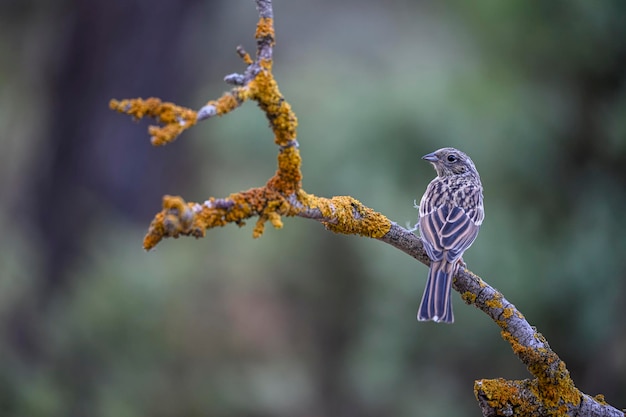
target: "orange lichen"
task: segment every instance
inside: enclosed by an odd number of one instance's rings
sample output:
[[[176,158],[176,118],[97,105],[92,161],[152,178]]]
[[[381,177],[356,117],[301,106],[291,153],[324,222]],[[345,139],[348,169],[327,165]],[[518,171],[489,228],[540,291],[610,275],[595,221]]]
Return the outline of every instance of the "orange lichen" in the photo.
[[[486,399],[489,406],[497,410],[505,409],[513,406],[516,410],[516,415],[534,415],[538,410],[537,405],[524,398],[523,392],[526,387],[525,381],[508,381],[502,378],[492,380],[486,379],[475,381],[474,388],[474,394],[477,399],[482,396]]]
[[[144,236],[143,245],[144,249],[149,250],[153,248],[161,241],[165,234],[163,219],[164,215],[163,213],[158,213],[155,217],[150,225],[149,230],[145,237]]]
[[[216,111],[216,115],[221,116],[226,114],[236,109],[248,98],[245,89],[240,88],[236,88],[231,91],[224,93],[220,98],[216,100],[212,100],[207,103],[207,106],[210,105],[214,106]]]
[[[250,55],[244,50],[242,46],[238,46],[237,48],[237,52],[244,62],[248,66],[253,64],[254,62]]]
[[[525,364],[528,357],[528,353],[532,354],[533,350],[529,347],[522,345],[510,332],[506,330],[502,330],[501,333],[502,338],[510,344],[512,348],[515,355],[519,357]]]
[[[256,215],[260,217],[253,232],[253,237],[259,237],[264,229],[264,224],[267,220],[276,228],[282,227],[281,215],[293,215],[297,212],[288,204],[286,199],[279,192],[271,190],[265,187],[260,187],[232,194],[227,199],[219,199],[211,198],[203,204],[187,203],[179,197],[164,196],[163,209],[155,218],[144,241],[144,248],[151,249],[164,237],[177,237],[181,235],[190,235],[203,238],[205,230],[216,227],[220,227],[230,223],[234,223],[240,226],[245,225],[244,220]]]
[[[259,45],[263,44],[272,47],[275,45],[275,37],[274,32],[273,19],[265,17],[266,18],[260,18],[257,27],[255,35],[256,40]],[[271,70],[273,64],[272,60],[260,57],[259,62],[260,66],[268,71]]]
[[[277,212],[274,211],[267,214],[268,219],[274,228],[279,229],[283,227],[283,225],[281,217]]]
[[[267,183],[268,188],[278,191],[286,195],[290,195],[296,193],[301,187],[302,176],[300,166],[301,168],[301,157],[299,151],[294,147],[289,147],[282,150],[281,151],[278,156],[278,169],[275,175]]]
[[[289,104],[283,101],[276,109],[276,116],[274,122],[273,122],[277,129],[277,132],[281,134],[276,136],[276,143],[279,145],[284,145],[295,138],[296,136],[297,119]]]
[[[520,343],[510,332],[503,330],[501,333],[503,338],[510,344],[514,352],[528,368],[531,373],[536,377],[537,384],[531,387],[537,398],[541,398],[542,402],[545,406],[559,410],[564,410],[571,406],[575,407],[579,405],[581,400],[581,393],[575,386],[572,380],[564,362],[551,350],[547,346],[545,339],[540,333],[536,333],[535,338],[547,347],[542,348],[527,346]]]
[[[581,393],[575,386],[566,368],[565,363],[558,358],[553,352],[544,355],[545,364],[537,367],[542,373],[537,376],[538,381],[537,394],[547,406],[561,408],[565,406],[579,406],[581,399]],[[556,364],[557,372],[549,372],[548,368],[554,364]]]
[[[278,88],[277,84],[269,70],[265,70],[260,72],[248,86],[252,98],[257,101],[259,106],[265,113],[269,121],[275,136],[275,143],[280,146],[285,146],[296,137],[297,119],[289,104],[284,99]]]
[[[269,39],[271,43],[270,45],[273,46],[274,44],[274,27],[272,18],[263,18],[263,17],[258,20],[255,38],[259,41],[265,39]]]
[[[265,224],[268,220],[275,228],[283,227],[282,216],[293,216],[306,209],[319,209],[325,217],[336,219],[335,223],[325,222],[326,227],[338,233],[353,234],[375,238],[379,238],[389,231],[391,223],[386,217],[366,207],[352,197],[335,197],[327,199],[307,194],[300,190],[299,207],[291,205],[280,192],[265,187],[261,187],[233,194],[225,199],[219,200],[212,198],[203,204],[187,203],[179,197],[164,196],[163,209],[155,218],[144,241],[144,248],[151,249],[164,237],[177,237],[181,235],[189,235],[202,238],[206,229],[223,226],[229,223],[235,223],[241,226],[244,220],[256,215],[259,217],[253,230],[253,237],[260,237],[264,231]]]
[[[140,119],[146,116],[154,118],[160,123],[164,124],[164,126],[150,126],[149,129],[152,144],[156,146],[160,146],[173,141],[185,130],[196,124],[197,120],[197,113],[193,110],[179,106],[173,103],[163,102],[157,98],[150,98],[146,99],[136,98],[138,99],[110,100],[109,107],[113,110],[130,115],[138,119]]]
[[[263,233],[264,232],[266,219],[261,216],[257,221],[253,230],[253,238],[259,238]]]
[[[501,405],[500,400],[507,400],[511,398],[518,398],[520,395],[519,387],[502,378],[497,379],[493,380],[484,379],[480,381],[481,388],[486,394],[491,406],[494,407]]]
[[[540,379],[507,381],[501,378],[493,380],[480,380],[475,382],[474,393],[476,398],[486,400],[488,405],[497,412],[508,412],[514,409],[514,415],[535,416],[543,415],[558,416],[564,416],[571,410],[579,406],[581,397],[576,389],[573,396],[561,389],[552,389],[552,387],[542,387]]]

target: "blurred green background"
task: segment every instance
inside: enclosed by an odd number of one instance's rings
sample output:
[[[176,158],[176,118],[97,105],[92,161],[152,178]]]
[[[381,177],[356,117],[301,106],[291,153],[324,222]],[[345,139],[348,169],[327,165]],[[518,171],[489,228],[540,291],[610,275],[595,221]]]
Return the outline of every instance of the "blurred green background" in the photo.
[[[454,296],[456,323],[451,326],[417,322],[415,317],[427,273],[426,267],[381,242],[332,234],[314,221],[286,218],[284,230],[268,229],[262,239],[252,240],[252,225],[211,230],[205,239],[166,240],[148,254],[141,249],[143,236],[165,193],[196,201],[262,185],[275,169],[276,150],[264,116],[251,102],[224,118],[201,124],[165,148],[150,147],[146,122],[136,123],[107,109],[109,99],[152,95],[197,109],[227,89],[222,76],[244,69],[233,49],[240,43],[253,52],[256,12],[252,0],[154,2],[146,0],[3,0],[0,11],[0,416],[55,416],[136,417],[185,416],[479,416],[472,390],[473,381],[482,378],[525,378],[529,376],[487,317]],[[413,205],[435,173],[419,156],[444,146],[456,146],[471,155],[483,178],[487,216],[478,240],[464,257],[470,268],[500,290],[536,325],[566,362],[578,387],[589,394],[603,393],[613,406],[626,407],[626,93],[626,3],[622,1],[465,1],[276,0],[275,76],[298,116],[305,190],[322,196],[351,195],[403,225],[417,220]]]

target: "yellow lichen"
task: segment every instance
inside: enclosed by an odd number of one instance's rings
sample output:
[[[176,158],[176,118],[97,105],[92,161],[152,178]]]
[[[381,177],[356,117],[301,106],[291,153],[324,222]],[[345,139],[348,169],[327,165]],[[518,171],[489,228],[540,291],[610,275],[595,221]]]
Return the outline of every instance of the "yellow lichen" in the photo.
[[[329,218],[333,215],[333,209],[331,205],[330,200],[326,198],[321,198],[316,196],[312,194],[307,193],[301,189],[297,193],[297,197],[298,201],[302,203],[302,209],[310,209],[319,210],[322,216]]]
[[[276,213],[277,212],[272,212],[268,214],[268,218],[271,224],[277,229],[279,229],[283,227],[283,222],[282,224],[281,216]]]
[[[502,313],[502,318],[504,319],[508,319],[512,317],[514,312],[514,309],[510,308],[505,308]]]
[[[258,238],[263,234],[265,226],[265,222],[266,220],[262,215],[257,221],[253,230],[253,238]]]
[[[502,336],[511,346],[514,352],[528,368],[531,373],[537,378],[537,384],[533,388],[535,395],[542,400],[542,403],[549,407],[559,410],[563,410],[570,406],[576,407],[580,404],[581,398],[581,393],[575,386],[564,363],[554,352],[547,348],[539,348],[522,345],[509,331],[502,330]],[[535,338],[545,344],[545,339],[541,334],[536,333]],[[557,371],[554,371],[555,363]]]
[[[494,298],[489,300],[485,301],[485,305],[490,308],[496,308],[501,309],[503,308],[501,296],[500,297],[496,296]]]
[[[461,294],[461,298],[468,304],[474,304],[476,300],[477,296],[477,295],[471,292],[467,291]]]
[[[606,405],[607,403],[603,394],[597,394],[597,395],[593,397],[597,402],[601,404]]]
[[[357,234],[363,236],[374,238],[381,238],[391,229],[391,222],[383,215],[365,206],[357,200],[348,196],[340,196],[338,197],[333,197],[330,202],[333,208],[333,216],[336,221],[332,223],[328,222],[324,224],[328,229],[337,233],[350,234]]]

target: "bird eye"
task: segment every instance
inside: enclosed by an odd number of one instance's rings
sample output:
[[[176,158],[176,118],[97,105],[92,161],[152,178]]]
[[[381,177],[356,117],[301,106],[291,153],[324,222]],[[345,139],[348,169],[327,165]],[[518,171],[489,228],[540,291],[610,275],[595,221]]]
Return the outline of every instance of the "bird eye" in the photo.
[[[452,162],[452,163],[456,161],[457,161],[457,157],[454,155],[451,154],[447,156],[447,160],[448,162]]]

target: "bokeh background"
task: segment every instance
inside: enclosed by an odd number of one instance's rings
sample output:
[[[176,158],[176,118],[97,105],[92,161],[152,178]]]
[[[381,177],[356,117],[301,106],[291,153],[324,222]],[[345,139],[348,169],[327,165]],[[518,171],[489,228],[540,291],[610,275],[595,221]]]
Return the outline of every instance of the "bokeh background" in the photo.
[[[332,234],[314,221],[286,218],[284,230],[268,229],[262,239],[252,240],[252,227],[214,229],[203,239],[165,240],[153,252],[142,251],[142,238],[165,193],[195,202],[260,185],[275,171],[276,150],[265,118],[252,103],[221,119],[201,124],[167,147],[151,148],[145,123],[108,111],[109,98],[152,96],[198,108],[227,89],[222,76],[244,69],[233,49],[240,43],[253,52],[256,12],[252,0],[154,2],[147,0],[2,0],[0,12],[0,415],[21,417],[80,416],[108,417],[223,416],[479,416],[472,391],[473,381],[482,378],[525,378],[529,376],[487,317],[454,296],[456,323],[448,327],[414,320],[428,269],[404,254],[377,241]],[[473,158],[484,180],[487,217],[479,237],[465,258],[470,268],[500,290],[536,325],[566,362],[578,387],[588,394],[603,393],[611,405],[626,408],[626,56],[626,3],[620,0],[593,2],[578,0],[542,2],[371,0],[276,1],[275,73],[284,94],[297,113],[306,191],[325,196],[349,194],[401,224],[417,221],[414,203],[435,173],[419,156],[444,146],[458,146]]]

